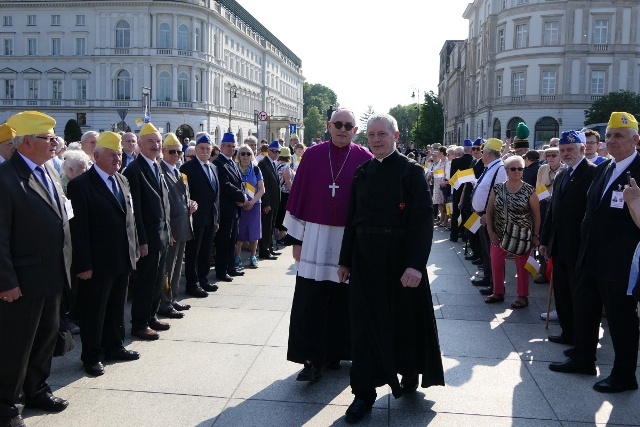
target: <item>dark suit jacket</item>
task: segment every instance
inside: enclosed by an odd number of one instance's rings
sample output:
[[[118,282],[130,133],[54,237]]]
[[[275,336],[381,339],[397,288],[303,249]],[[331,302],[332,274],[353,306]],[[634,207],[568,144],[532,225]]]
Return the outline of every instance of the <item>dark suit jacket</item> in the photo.
[[[68,195],[72,202],[75,217],[70,221],[73,247],[73,272],[78,273],[93,269],[93,277],[100,278],[121,274],[135,268],[137,244],[137,239],[132,199],[127,179],[119,173],[113,175],[122,192],[125,202],[124,209],[96,171],[95,166],[68,183]]]
[[[143,155],[139,155],[124,171],[123,175],[128,179],[132,198],[139,245],[149,244],[149,251],[155,251],[164,246],[168,246],[170,231],[170,211],[167,186],[162,173],[160,173],[160,184],[156,179],[155,175]]]
[[[198,208],[193,214],[193,227],[198,228],[212,226],[219,223],[220,211],[220,180],[219,180],[216,166],[212,164],[212,167],[217,184],[218,192],[215,191],[200,163],[197,159],[193,159],[186,162],[180,167],[180,171],[187,176],[190,194],[191,199],[198,203]]]
[[[280,185],[278,176],[271,163],[271,161],[266,155],[258,164],[259,167],[262,173],[265,192],[261,199],[263,208],[268,206],[275,210],[279,205],[281,196]]]
[[[540,161],[536,162],[532,162],[529,166],[524,168],[522,180],[535,188],[536,188],[537,178],[538,169],[540,168]]]
[[[189,209],[190,198],[189,187],[187,183],[183,181],[182,177],[179,179],[176,178],[172,170],[163,162],[161,162],[161,169],[164,175],[167,184],[170,209],[170,217],[171,237],[177,242],[184,242],[193,239],[192,218]]]
[[[243,189],[243,181],[238,169],[232,166],[227,159],[220,155],[213,161],[217,168],[220,186],[220,209],[221,217],[239,217],[241,213],[241,207],[236,206],[235,202],[245,202],[245,195]]]
[[[465,170],[470,168],[473,157],[471,154],[465,154],[459,158],[453,159],[451,162],[450,173],[450,177],[453,177],[456,172],[460,170]],[[464,186],[460,186],[457,190],[453,190],[457,193],[461,193]]]
[[[64,206],[65,198],[55,169],[48,164],[44,165],[56,188],[59,205],[52,203],[48,192],[18,153],[14,153],[10,159],[0,164],[0,291],[5,291],[19,286],[23,295],[36,298],[51,296],[62,292],[64,286],[70,286],[71,240],[68,217]]]
[[[135,160],[132,156],[127,155],[123,150],[122,155],[122,165],[119,171],[121,174],[125,168],[132,162]]]
[[[585,214],[587,201],[587,192],[593,180],[596,167],[585,159],[583,159],[571,176],[563,192],[561,189],[562,183],[568,171],[567,169],[560,171],[554,180],[553,192],[540,235],[540,241],[542,245],[548,246],[550,254],[556,259],[566,262],[575,263],[577,258],[580,245],[580,227]]]
[[[577,268],[587,268],[595,276],[603,279],[614,280],[628,280],[632,258],[636,246],[640,239],[640,230],[635,224],[632,219],[626,203],[621,209],[610,207],[613,189],[623,188],[627,183],[626,171],[630,171],[633,178],[640,181],[640,155],[636,154],[632,163],[612,184],[601,199],[602,191],[604,187],[604,176],[612,160],[606,161],[597,166],[594,178],[587,195],[587,204],[585,216],[581,226],[581,244],[578,256]]]

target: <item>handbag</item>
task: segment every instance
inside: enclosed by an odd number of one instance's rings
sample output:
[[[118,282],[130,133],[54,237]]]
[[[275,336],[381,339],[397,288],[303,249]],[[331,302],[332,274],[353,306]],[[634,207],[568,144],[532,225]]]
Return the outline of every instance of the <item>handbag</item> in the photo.
[[[514,221],[509,221],[507,206],[507,198],[506,183],[504,183],[502,190],[504,209],[504,214],[505,222],[504,233],[500,242],[500,247],[507,252],[514,255],[523,255],[529,252],[531,248],[531,231],[530,227],[524,227]]]

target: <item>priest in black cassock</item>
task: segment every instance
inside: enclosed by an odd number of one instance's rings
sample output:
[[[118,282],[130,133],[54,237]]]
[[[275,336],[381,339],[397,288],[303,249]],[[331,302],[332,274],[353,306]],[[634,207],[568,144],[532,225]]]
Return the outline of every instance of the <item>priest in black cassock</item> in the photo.
[[[371,408],[376,399],[376,387],[389,384],[395,398],[415,391],[418,386],[444,385],[444,377],[436,324],[426,267],[432,243],[433,231],[432,203],[422,166],[397,152],[396,144],[399,134],[397,122],[391,115],[381,114],[370,117],[367,127],[367,137],[371,152],[376,157],[361,165],[355,172],[340,256],[338,275],[341,282],[349,281],[349,292],[352,351],[351,386],[355,399],[346,411],[346,422],[353,423],[360,421]]]

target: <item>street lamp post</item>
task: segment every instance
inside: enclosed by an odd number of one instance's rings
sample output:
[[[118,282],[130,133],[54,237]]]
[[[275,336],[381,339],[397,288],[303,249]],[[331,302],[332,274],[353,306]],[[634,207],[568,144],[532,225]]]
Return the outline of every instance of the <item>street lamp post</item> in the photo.
[[[416,106],[415,108],[417,112],[416,121],[416,130],[414,136],[414,137],[417,141],[418,137],[419,121],[420,107],[420,90],[418,86],[413,84],[412,89],[412,96],[411,94],[412,101],[418,101],[416,102]],[[417,98],[416,95],[416,91],[417,93]]]
[[[231,85],[229,89],[230,93],[229,112],[229,121],[228,132],[231,132],[231,127],[232,107],[233,109],[232,103],[232,99],[236,99],[237,97],[237,91],[238,87],[234,84],[232,85]]]

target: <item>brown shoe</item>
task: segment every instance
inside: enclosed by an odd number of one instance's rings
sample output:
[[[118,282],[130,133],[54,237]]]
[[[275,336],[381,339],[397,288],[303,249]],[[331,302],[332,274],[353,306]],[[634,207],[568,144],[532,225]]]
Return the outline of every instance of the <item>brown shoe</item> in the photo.
[[[155,340],[159,339],[159,335],[155,330],[148,327],[143,329],[133,330],[131,331],[131,335],[138,338],[145,340]]]
[[[170,324],[156,319],[156,320],[149,322],[149,327],[158,331],[164,331],[170,329]]]

